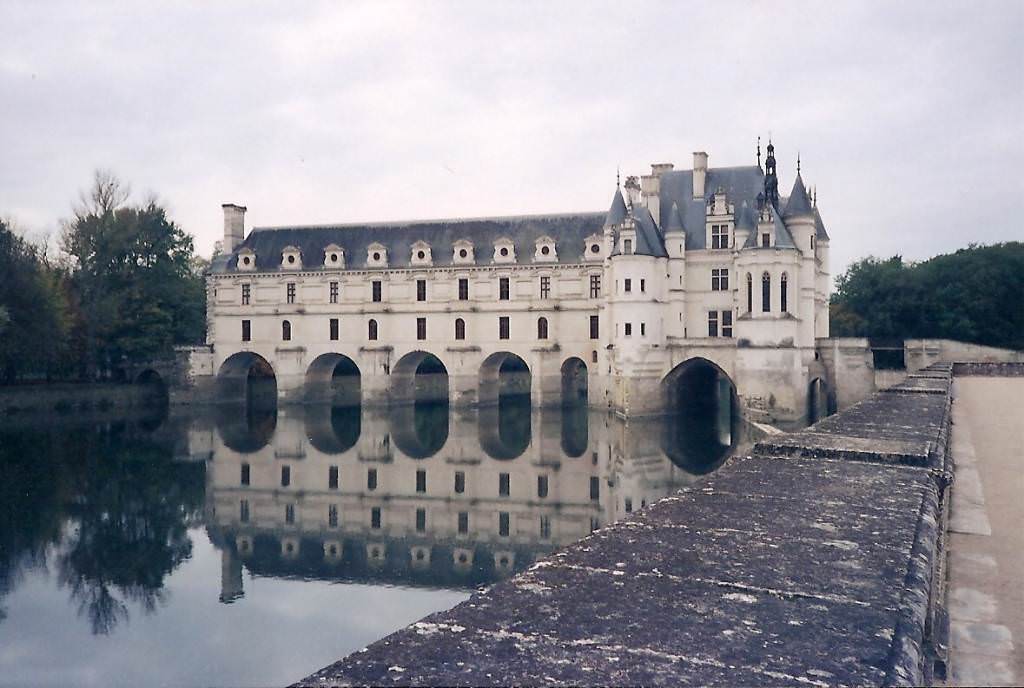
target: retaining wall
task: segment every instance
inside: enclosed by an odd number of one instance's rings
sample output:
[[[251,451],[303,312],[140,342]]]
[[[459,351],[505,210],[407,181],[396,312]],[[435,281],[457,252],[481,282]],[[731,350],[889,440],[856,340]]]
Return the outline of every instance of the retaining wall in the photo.
[[[729,685],[802,684],[812,686],[926,684],[942,672],[945,649],[944,583],[952,364],[938,364],[801,432],[768,436],[747,456],[735,458],[707,479],[599,531],[447,611],[434,614],[304,679],[299,685],[370,684],[566,684]]]

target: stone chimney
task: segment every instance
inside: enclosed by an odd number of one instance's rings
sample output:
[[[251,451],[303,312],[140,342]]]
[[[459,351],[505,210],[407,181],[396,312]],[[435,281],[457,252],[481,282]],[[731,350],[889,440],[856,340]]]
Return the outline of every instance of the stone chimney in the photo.
[[[221,205],[224,213],[224,228],[223,251],[226,254],[230,254],[241,244],[244,239],[244,216],[246,211],[246,207],[234,204],[227,203]]]
[[[660,216],[660,177],[666,172],[672,171],[674,165],[670,163],[656,163],[651,165],[651,174],[642,176],[641,179],[641,197],[656,223],[660,225],[661,221]]]
[[[705,185],[707,169],[708,155],[706,152],[693,152],[693,199],[703,199],[705,194]]]

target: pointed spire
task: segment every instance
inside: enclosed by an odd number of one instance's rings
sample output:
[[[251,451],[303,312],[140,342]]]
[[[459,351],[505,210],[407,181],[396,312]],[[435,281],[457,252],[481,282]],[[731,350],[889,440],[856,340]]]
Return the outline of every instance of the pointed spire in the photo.
[[[626,206],[620,189],[617,185],[612,203],[609,209],[605,224],[605,226],[609,226],[622,224],[625,220],[628,214]]]
[[[800,173],[798,172],[795,182],[784,212],[782,217],[787,218],[798,216],[808,216],[813,215],[813,210],[805,187]]]
[[[800,154],[798,150],[797,159],[797,172],[799,176],[801,169],[801,163]]]
[[[816,184],[813,188],[813,205],[816,209],[817,207],[817,195]]]
[[[761,138],[759,135],[757,138],[757,146],[756,150],[757,160],[757,164],[760,169],[761,165],[761,151],[760,142]]]
[[[685,232],[684,227],[677,203],[673,203],[666,223],[664,231],[666,234],[672,232]]]
[[[617,166],[616,171],[616,189],[620,188],[620,170],[619,166]]]

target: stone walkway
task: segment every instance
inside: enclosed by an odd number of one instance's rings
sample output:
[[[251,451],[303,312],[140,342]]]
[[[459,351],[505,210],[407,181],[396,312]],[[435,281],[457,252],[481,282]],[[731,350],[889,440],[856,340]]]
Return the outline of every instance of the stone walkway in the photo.
[[[951,507],[949,554],[949,599],[952,681],[954,685],[1017,685],[1024,680],[1024,378],[958,377],[954,383],[952,451],[956,467]]]

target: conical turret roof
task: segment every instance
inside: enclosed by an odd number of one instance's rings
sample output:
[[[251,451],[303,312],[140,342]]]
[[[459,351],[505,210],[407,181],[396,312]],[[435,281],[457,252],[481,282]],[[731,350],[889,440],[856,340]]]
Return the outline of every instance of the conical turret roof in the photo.
[[[628,212],[620,189],[617,187],[606,219],[605,226],[617,225],[621,224],[626,219]]]
[[[664,233],[677,232],[685,232],[684,227],[677,203],[673,202],[664,229]]]
[[[793,188],[782,216],[786,218],[801,216],[813,217],[813,209],[801,176],[798,171]]]

